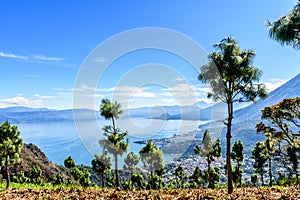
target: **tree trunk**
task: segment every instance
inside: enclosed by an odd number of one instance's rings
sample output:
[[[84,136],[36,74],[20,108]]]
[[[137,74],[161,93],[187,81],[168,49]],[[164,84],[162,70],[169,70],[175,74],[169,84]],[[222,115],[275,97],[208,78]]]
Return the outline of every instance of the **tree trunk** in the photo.
[[[151,170],[150,174],[151,180],[150,185],[150,189],[153,189],[153,171]]]
[[[262,186],[264,186],[264,184],[263,173],[261,173],[261,178]]]
[[[233,116],[233,106],[232,99],[230,98],[227,104],[228,108],[228,122],[226,123],[227,127],[226,140],[227,140],[226,147],[226,161],[228,177],[228,194],[232,194],[233,190],[232,175],[231,156],[230,158],[231,146],[231,128]]]
[[[104,187],[104,173],[101,174],[101,180],[102,178],[101,182],[102,184],[102,190]]]
[[[296,184],[299,185],[298,177],[298,173],[296,168]]]
[[[118,170],[118,156],[116,155],[114,155],[115,159],[115,179],[116,177],[115,183],[115,187],[119,187],[119,183]]]
[[[269,175],[270,181],[269,182],[269,186],[272,186],[272,162],[270,157],[269,159]]]
[[[239,183],[239,187],[242,187],[242,180],[241,167],[241,163],[238,163],[238,173]]]
[[[7,166],[5,167],[6,179],[6,189],[8,189],[10,185],[10,178],[9,167]]]
[[[133,177],[132,179],[133,175],[132,177],[133,172],[131,170],[130,174],[131,186],[131,190],[133,190]]]
[[[211,160],[208,154],[207,158],[208,168],[208,175],[207,180],[208,178],[208,185],[211,185],[209,184],[210,182],[210,173],[211,169],[210,164],[211,166]]]

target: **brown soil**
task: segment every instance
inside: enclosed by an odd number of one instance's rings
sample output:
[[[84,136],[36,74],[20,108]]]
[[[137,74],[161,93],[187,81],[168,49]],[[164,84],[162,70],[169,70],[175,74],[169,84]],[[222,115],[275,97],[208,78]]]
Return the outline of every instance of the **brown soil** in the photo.
[[[41,190],[37,189],[13,189],[5,190],[0,192],[0,199],[65,199],[117,199],[143,200],[146,199],[157,200],[164,199],[168,200],[209,199],[271,199],[269,200],[284,199],[288,200],[300,199],[300,186],[294,187],[281,187],[280,189],[272,188],[243,188],[235,189],[234,193],[230,196],[227,195],[225,189],[217,189],[213,190],[209,189],[196,189],[190,190],[186,189],[174,190],[145,191],[121,191],[109,189],[45,189]]]

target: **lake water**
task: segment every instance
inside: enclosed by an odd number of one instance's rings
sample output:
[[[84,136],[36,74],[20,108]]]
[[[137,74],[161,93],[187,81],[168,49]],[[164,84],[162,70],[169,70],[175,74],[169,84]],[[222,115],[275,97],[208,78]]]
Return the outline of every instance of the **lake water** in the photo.
[[[63,164],[65,158],[72,156],[77,164],[81,164],[90,165],[92,159],[95,153],[101,154],[102,150],[98,144],[99,139],[104,138],[102,134],[102,127],[110,122],[106,120],[100,120],[98,121],[94,121],[64,122],[31,123],[23,124],[17,124],[25,143],[32,143],[37,145],[46,155],[52,162],[59,164]],[[172,120],[167,121],[161,120],[156,120],[140,118],[134,118],[132,119],[122,119],[118,120],[118,125],[121,130],[128,130],[129,134],[130,147],[129,151],[137,152],[145,145],[134,143],[134,141],[145,140],[153,138],[164,138],[171,137],[175,134],[180,134],[195,130],[200,123],[194,121]],[[165,162],[172,160],[171,155],[164,155]],[[120,162],[120,166],[122,166],[122,162]]]

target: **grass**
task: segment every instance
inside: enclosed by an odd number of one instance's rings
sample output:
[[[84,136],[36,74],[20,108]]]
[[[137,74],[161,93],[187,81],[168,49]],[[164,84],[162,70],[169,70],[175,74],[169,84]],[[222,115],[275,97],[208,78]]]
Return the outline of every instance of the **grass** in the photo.
[[[12,182],[10,185],[10,188],[19,189],[34,189],[38,190],[45,189],[82,189],[83,187],[81,186],[72,184],[70,185],[63,184],[59,185],[54,185],[50,183],[45,183],[41,185],[32,183],[16,183]],[[6,189],[6,182],[0,182],[0,191],[2,191]],[[98,189],[101,187],[95,186],[91,186],[87,188],[94,189]]]

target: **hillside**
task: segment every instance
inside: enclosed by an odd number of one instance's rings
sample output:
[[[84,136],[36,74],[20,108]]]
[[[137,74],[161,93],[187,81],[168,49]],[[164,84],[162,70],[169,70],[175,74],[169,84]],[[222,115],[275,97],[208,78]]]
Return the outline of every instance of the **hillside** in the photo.
[[[299,74],[278,88],[271,92],[269,94],[268,98],[261,100],[257,101],[257,103],[253,104],[250,105],[245,108],[238,110],[235,112],[235,118],[238,122],[239,119],[255,120],[260,119],[261,112],[260,112],[264,107],[279,103],[282,100],[286,98],[292,98],[300,96],[300,74]]]
[[[251,156],[251,152],[256,142],[264,139],[264,136],[261,134],[257,134],[256,131],[255,126],[260,120],[261,111],[264,107],[279,103],[282,99],[287,98],[291,98],[295,97],[300,96],[300,74],[299,74],[280,87],[269,93],[268,98],[259,100],[255,103],[248,106],[235,111],[234,116],[232,130],[232,143],[237,140],[241,140],[244,144],[245,148],[245,153]],[[217,105],[200,110],[200,112],[195,111],[191,111],[188,116],[193,116],[193,113],[200,113],[200,120],[202,116],[206,118],[214,119],[214,121],[199,126],[197,132],[195,136],[191,135],[188,137],[190,141],[188,147],[186,143],[182,143],[181,140],[182,140],[180,136],[171,138],[168,144],[164,145],[166,150],[168,151],[176,149],[177,152],[181,152],[183,156],[184,155],[193,155],[193,148],[196,144],[197,140],[201,140],[203,135],[202,135],[205,130],[209,130],[211,134],[214,138],[220,137],[223,149],[223,151],[225,150],[226,138],[225,136],[226,132],[225,126],[222,121],[225,117],[224,113],[225,109],[224,104],[215,104]],[[182,152],[187,151],[184,153]]]
[[[11,167],[10,166],[11,172],[11,174],[14,174],[23,171],[27,174],[28,174],[33,166],[37,166],[41,168],[43,172],[43,178],[44,176],[46,182],[50,181],[55,180],[57,174],[61,172],[60,168],[55,164],[48,160],[48,159],[42,151],[35,145],[30,143],[31,144],[24,144],[24,146],[22,150],[21,151],[21,162]]]

